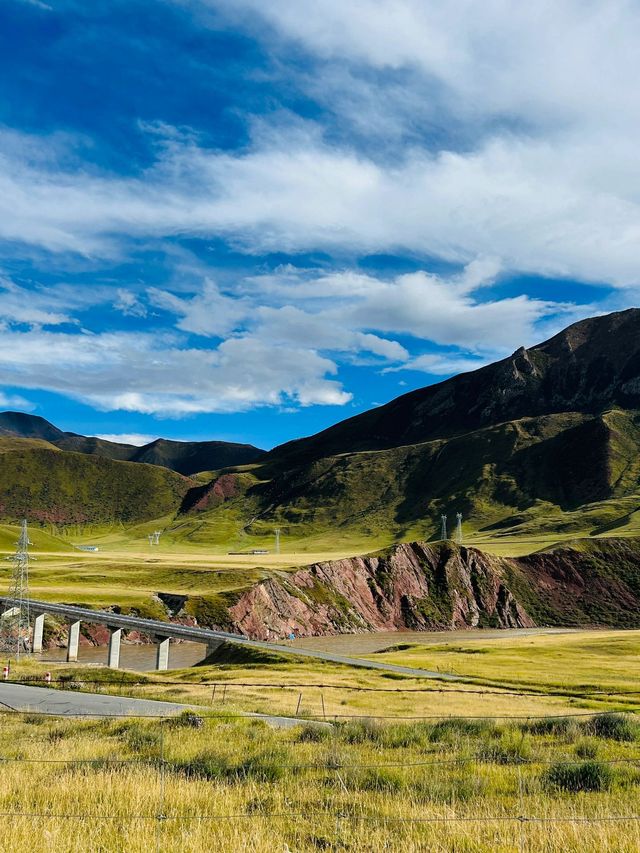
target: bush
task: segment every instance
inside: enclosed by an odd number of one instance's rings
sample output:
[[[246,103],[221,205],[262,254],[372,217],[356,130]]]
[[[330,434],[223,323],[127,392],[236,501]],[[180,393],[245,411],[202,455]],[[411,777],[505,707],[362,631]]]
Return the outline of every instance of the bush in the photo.
[[[366,769],[349,775],[347,784],[359,790],[373,791],[389,793],[397,793],[405,787],[405,780],[400,772],[392,768],[368,768]]]
[[[636,727],[624,714],[606,713],[595,717],[590,720],[587,727],[588,731],[597,737],[624,742],[630,742],[636,740]]]
[[[290,762],[290,757],[285,752],[279,753],[264,753],[249,758],[235,767],[234,774],[241,780],[251,779],[257,782],[263,783],[280,781],[287,773]]]
[[[178,716],[171,718],[167,721],[167,725],[171,728],[192,728],[201,729],[204,725],[204,718],[192,711],[187,710],[180,713]]]
[[[149,730],[138,724],[125,727],[123,734],[130,749],[137,751],[146,751],[159,748],[161,741],[161,736],[158,732]]]
[[[447,778],[440,778],[430,773],[423,774],[422,778],[414,780],[408,785],[422,801],[451,805],[477,799],[485,794],[486,782],[480,776],[463,771]]]
[[[575,745],[575,752],[577,756],[583,759],[596,759],[598,752],[598,743],[588,739],[583,739]]]
[[[172,771],[184,776],[189,779],[199,779],[208,781],[226,779],[234,772],[225,758],[211,753],[203,753],[188,760],[169,762],[166,766]]]
[[[421,746],[429,741],[431,729],[429,725],[422,723],[414,723],[412,724],[386,725],[380,728],[378,734],[378,740],[381,746],[388,748],[404,748]]]
[[[522,763],[530,759],[532,751],[530,742],[523,734],[519,734],[515,731],[508,731],[503,734],[499,741],[486,744],[479,750],[478,757],[484,760],[490,761],[501,764],[512,764]]]
[[[365,720],[349,722],[341,726],[339,730],[340,738],[345,742],[351,744],[357,744],[369,742],[378,742],[380,735],[380,726],[374,721],[370,719],[363,719]]]
[[[556,737],[573,737],[577,734],[578,728],[576,722],[572,719],[568,717],[551,717],[544,718],[525,724],[522,728],[526,731],[534,735],[548,735]]]
[[[309,724],[303,725],[298,732],[296,738],[298,742],[306,742],[317,743],[326,741],[331,739],[333,735],[333,730],[327,726],[314,725],[310,723]]]
[[[554,765],[547,771],[546,778],[547,783],[558,789],[572,793],[609,790],[613,780],[613,773],[608,765],[595,761],[589,761],[578,764],[565,764],[561,763]]]
[[[463,737],[491,737],[498,733],[499,730],[494,721],[481,719],[450,718],[438,722],[431,726],[429,737],[431,742],[451,741]]]

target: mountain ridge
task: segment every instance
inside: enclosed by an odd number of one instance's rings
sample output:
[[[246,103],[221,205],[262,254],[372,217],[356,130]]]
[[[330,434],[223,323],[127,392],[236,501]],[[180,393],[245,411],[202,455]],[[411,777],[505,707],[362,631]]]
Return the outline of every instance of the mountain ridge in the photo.
[[[159,438],[142,446],[113,442],[95,436],[91,437],[71,432],[64,432],[43,417],[21,412],[8,411],[0,413],[0,436],[9,436],[21,438],[41,438],[63,450],[103,457],[117,461],[142,462],[168,468],[186,476],[190,476],[197,473],[257,461],[266,452],[252,445],[220,441],[184,442]]]
[[[358,548],[439,536],[440,514],[462,512],[468,529],[496,536],[620,529],[640,511],[640,309],[630,309],[577,322],[548,340],[472,372],[406,394],[384,405],[343,421],[315,435],[290,442],[253,458],[233,461],[238,446],[212,442],[182,443],[159,439],[140,449],[62,432],[43,419],[18,413],[0,414],[0,439],[19,430],[51,443],[59,452],[88,454],[171,467],[187,475],[209,471],[191,482],[172,508],[176,527],[195,541],[233,545],[266,540],[277,526],[288,539],[357,542]],[[239,446],[250,457],[255,449]]]

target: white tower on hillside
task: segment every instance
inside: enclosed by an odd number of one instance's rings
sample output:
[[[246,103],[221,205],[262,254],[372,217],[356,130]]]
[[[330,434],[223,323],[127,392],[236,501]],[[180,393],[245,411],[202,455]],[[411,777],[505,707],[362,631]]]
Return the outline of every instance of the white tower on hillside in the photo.
[[[447,515],[443,514],[441,517],[441,540],[447,540]]]
[[[458,544],[462,544],[463,540],[462,525],[462,514],[458,512],[456,515],[456,529],[455,540]]]

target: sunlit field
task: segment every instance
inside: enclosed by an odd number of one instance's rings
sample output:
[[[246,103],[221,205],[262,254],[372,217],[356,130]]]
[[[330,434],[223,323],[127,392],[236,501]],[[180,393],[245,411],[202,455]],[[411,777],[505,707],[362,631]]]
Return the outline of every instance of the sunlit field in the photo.
[[[516,722],[453,720],[378,724],[371,721],[351,721],[320,728],[304,723],[290,731],[274,730],[261,722],[189,714],[173,720],[62,720],[23,715],[1,717],[0,739],[4,762],[0,785],[0,845],[4,851],[37,845],[49,850],[205,851],[338,850],[591,851],[635,851],[640,845],[639,812],[638,724],[622,715]]]
[[[383,541],[364,541],[348,538],[335,541],[327,537],[310,537],[297,541],[283,536],[280,553],[275,553],[272,539],[253,541],[248,537],[236,548],[198,532],[196,537],[190,526],[185,533],[181,525],[169,526],[170,519],[161,519],[133,528],[58,529],[30,528],[34,560],[30,567],[30,587],[33,598],[106,607],[116,604],[126,609],[135,609],[145,616],[163,618],[156,596],[157,592],[207,597],[244,590],[275,571],[292,570],[303,565],[368,553],[389,543]],[[503,536],[470,531],[465,536],[465,543],[499,555],[519,555],[575,540],[575,534]],[[18,535],[18,527],[0,524],[0,589],[8,587],[12,564],[3,558],[12,555]],[[165,530],[158,546],[149,546],[147,535],[155,529]],[[94,544],[100,549],[96,552],[84,552],[75,548],[79,544]],[[265,550],[269,553],[250,554],[253,549]]]

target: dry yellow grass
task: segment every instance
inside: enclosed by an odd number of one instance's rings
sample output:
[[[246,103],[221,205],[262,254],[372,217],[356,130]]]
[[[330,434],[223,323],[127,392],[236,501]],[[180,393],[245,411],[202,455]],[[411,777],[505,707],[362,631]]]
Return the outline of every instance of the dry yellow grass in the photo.
[[[460,724],[380,727],[341,726],[326,734],[306,730],[272,731],[261,723],[209,719],[201,730],[158,721],[76,721],[5,715],[0,721],[0,747],[4,761],[0,782],[0,849],[9,851],[36,846],[49,851],[181,851],[286,851],[346,850],[361,853],[373,850],[438,851],[634,851],[640,847],[638,776],[632,757],[638,755],[638,744],[593,735],[586,726],[567,725],[552,736],[526,727]],[[549,782],[547,774],[555,761],[582,767],[585,750],[611,771],[600,790],[564,791]]]

